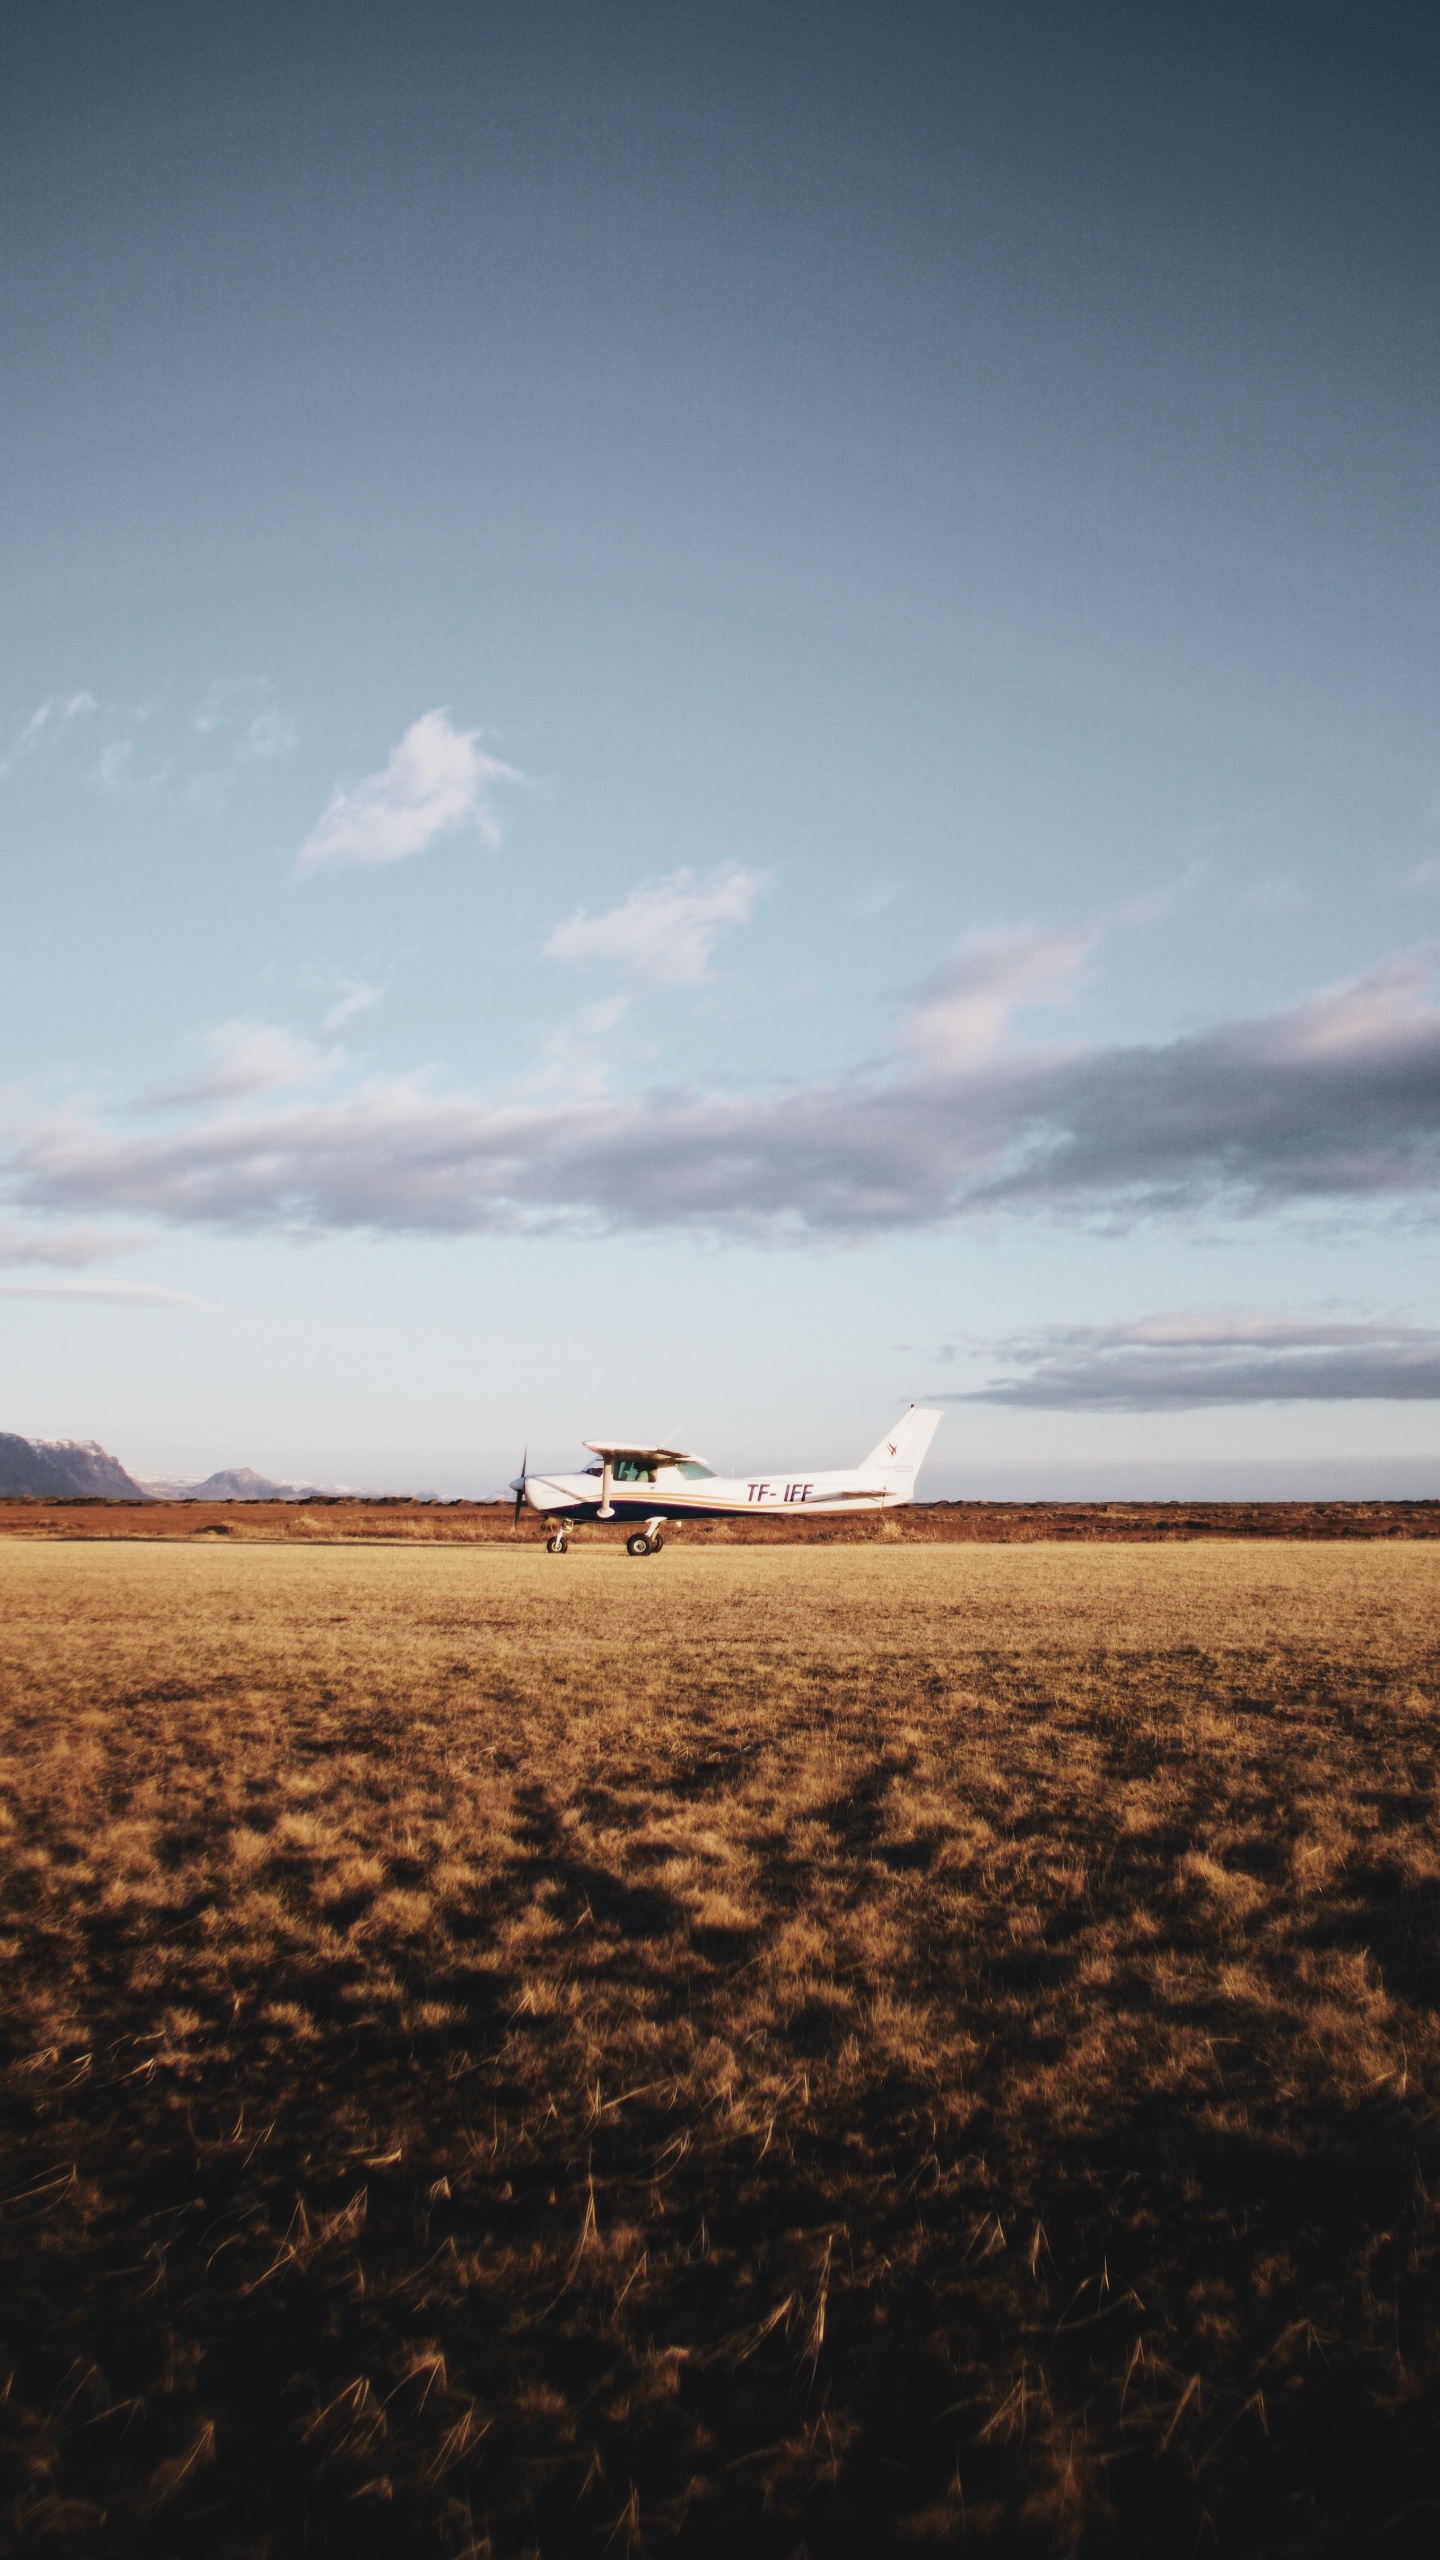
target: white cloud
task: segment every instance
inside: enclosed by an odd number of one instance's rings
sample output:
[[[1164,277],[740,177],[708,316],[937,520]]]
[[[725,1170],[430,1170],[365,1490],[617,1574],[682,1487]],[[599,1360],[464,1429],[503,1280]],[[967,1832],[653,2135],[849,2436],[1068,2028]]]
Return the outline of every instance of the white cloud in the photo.
[[[0,1283],[0,1298],[24,1301],[56,1301],[172,1309],[212,1311],[207,1301],[182,1292],[148,1284],[54,1283]]]
[[[1440,1399],[1440,1331],[1433,1327],[1225,1312],[1159,1314],[1112,1326],[1051,1327],[1002,1347],[1012,1372],[977,1391],[942,1398],[953,1403],[980,1402],[1043,1410],[1158,1411],[1271,1402]]]
[[[298,725],[292,716],[282,711],[278,705],[268,704],[257,711],[241,730],[235,746],[236,762],[243,763],[266,761],[293,751],[298,741]]]
[[[83,1228],[46,1229],[38,1227],[23,1228],[0,1223],[0,1266],[78,1267],[103,1259],[132,1242],[96,1230]]]
[[[299,736],[295,720],[277,704],[263,679],[226,678],[208,687],[177,738],[175,721],[156,703],[104,708],[104,725],[117,733],[103,738],[86,778],[111,798],[133,802],[172,792],[182,800],[206,806],[222,798],[244,771],[292,752]],[[49,697],[29,716],[0,767],[1,779],[24,758],[57,747],[76,723],[103,710],[93,693],[82,691]],[[205,740],[210,762],[195,771],[193,740]],[[149,741],[149,759],[140,762],[141,738]]]
[[[364,779],[350,791],[338,786],[296,859],[302,874],[329,867],[375,867],[411,857],[440,837],[470,824],[491,844],[499,842],[499,828],[490,805],[490,794],[498,783],[522,781],[520,773],[482,750],[477,731],[456,731],[445,709],[424,712],[406,731],[383,770]]]
[[[879,879],[852,894],[847,903],[845,912],[854,920],[863,921],[881,912],[902,894],[903,884],[895,880]]]
[[[1260,878],[1250,883],[1239,895],[1238,904],[1241,911],[1282,921],[1308,911],[1311,904],[1310,898],[1292,882],[1282,878]]]
[[[731,866],[699,880],[686,868],[634,890],[620,905],[593,915],[581,910],[554,929],[543,946],[542,956],[558,961],[613,970],[641,983],[674,987],[705,982],[716,946],[726,932],[749,921],[766,876]]]
[[[137,737],[131,735],[113,738],[102,749],[88,778],[110,799],[130,804],[153,802],[169,787],[175,774],[174,758],[165,751],[152,751],[151,760],[143,767],[137,759]]]
[[[168,1086],[150,1090],[139,1098],[136,1107],[143,1111],[193,1107],[289,1086],[311,1079],[336,1063],[334,1053],[323,1052],[312,1042],[280,1026],[258,1022],[235,1022],[220,1026],[204,1040],[211,1064]]]
[[[1354,977],[1329,985],[1273,1018],[1261,1031],[1262,1042],[1277,1059],[1314,1060],[1385,1051],[1399,1061],[1416,1041],[1427,1046],[1435,1016],[1429,993],[1440,957],[1440,943],[1428,941],[1391,956]]]
[[[192,728],[199,737],[228,736],[232,761],[238,766],[267,761],[292,752],[298,741],[298,723],[274,701],[267,682],[256,677],[219,678],[207,688],[191,717]]]
[[[340,1229],[399,1232],[686,1230],[777,1240],[883,1235],[1010,1208],[1072,1220],[1200,1213],[1247,1217],[1319,1205],[1365,1215],[1390,1206],[1432,1216],[1440,1209],[1440,1010],[1429,991],[1437,954],[1429,948],[1400,954],[1284,1010],[1167,1042],[1054,1048],[976,1041],[948,1064],[912,1040],[874,1068],[772,1091],[657,1088],[498,1104],[434,1091],[417,1079],[256,1109],[219,1109],[182,1127],[138,1135],[75,1110],[13,1125],[0,1160],[0,1183],[14,1205],[37,1215],[136,1214],[183,1224],[311,1234]],[[1010,989],[1066,983],[1075,937],[1049,959],[1008,957],[997,973]],[[963,952],[958,1002],[991,1002],[972,947]],[[250,1060],[291,1074],[326,1062],[303,1046]],[[240,1093],[240,1060],[211,1072],[212,1099]],[[933,979],[915,1009],[936,1001]],[[175,1098],[204,1100],[193,1083]]]
[[[332,1036],[349,1021],[381,1001],[382,989],[359,974],[341,967],[323,964],[309,964],[299,972],[299,984],[329,1002],[321,1018],[321,1029]]]
[[[20,759],[53,742],[76,721],[99,708],[96,698],[84,690],[68,695],[50,696],[30,715],[18,733],[9,756],[0,760],[0,779],[9,774]]]
[[[56,736],[76,720],[96,710],[98,705],[95,697],[87,691],[80,690],[69,696],[52,696],[34,712],[26,723],[17,742],[19,752],[27,751],[38,745],[44,736]]]
[[[974,931],[964,938],[954,954],[917,989],[900,1025],[900,1042],[936,1070],[957,1070],[975,1064],[1000,1050],[1012,1033],[1014,1017],[1019,1011],[1061,1003],[1071,999],[1103,930],[1099,923],[1058,930],[1023,927]]]

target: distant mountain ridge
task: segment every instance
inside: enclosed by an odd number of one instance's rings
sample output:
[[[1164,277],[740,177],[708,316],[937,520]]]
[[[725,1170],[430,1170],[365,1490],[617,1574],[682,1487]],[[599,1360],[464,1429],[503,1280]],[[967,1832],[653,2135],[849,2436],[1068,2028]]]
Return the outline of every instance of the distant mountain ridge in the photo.
[[[137,1479],[96,1441],[34,1441],[17,1434],[0,1432],[0,1499],[90,1499],[133,1502],[298,1502],[359,1497],[356,1488],[275,1481],[245,1465],[217,1470],[204,1479]]]
[[[156,1499],[228,1502],[303,1500],[315,1497],[322,1489],[269,1480],[247,1466],[216,1471],[202,1481],[173,1480],[147,1480],[143,1489],[146,1495]]]
[[[147,1488],[132,1478],[119,1461],[93,1441],[34,1442],[12,1433],[0,1433],[0,1498],[58,1499],[84,1497],[144,1503],[152,1498]]]

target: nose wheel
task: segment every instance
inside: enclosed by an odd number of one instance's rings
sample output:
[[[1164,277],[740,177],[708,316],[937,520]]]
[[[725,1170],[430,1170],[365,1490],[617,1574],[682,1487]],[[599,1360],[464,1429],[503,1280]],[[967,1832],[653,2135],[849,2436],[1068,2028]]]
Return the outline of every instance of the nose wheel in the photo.
[[[556,1532],[547,1539],[546,1546],[546,1551],[551,1554],[561,1555],[568,1552],[568,1542],[562,1533]]]

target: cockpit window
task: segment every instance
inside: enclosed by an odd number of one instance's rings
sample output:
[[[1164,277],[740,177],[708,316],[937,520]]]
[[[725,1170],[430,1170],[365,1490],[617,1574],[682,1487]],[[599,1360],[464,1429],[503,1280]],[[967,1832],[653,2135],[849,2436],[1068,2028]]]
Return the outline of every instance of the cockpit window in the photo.
[[[683,1478],[694,1480],[713,1479],[714,1471],[698,1460],[681,1460],[678,1465],[678,1471]]]
[[[652,1484],[655,1480],[656,1469],[654,1462],[643,1457],[629,1456],[618,1456],[613,1459],[611,1468],[612,1482],[619,1483]]]

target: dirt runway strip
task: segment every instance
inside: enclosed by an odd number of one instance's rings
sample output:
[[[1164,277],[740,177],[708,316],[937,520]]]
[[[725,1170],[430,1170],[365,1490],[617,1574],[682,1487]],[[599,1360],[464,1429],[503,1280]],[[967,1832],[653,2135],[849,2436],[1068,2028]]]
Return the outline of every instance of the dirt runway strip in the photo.
[[[635,1564],[615,1549],[0,1542],[0,2418],[14,2487],[2,2538],[15,2550],[84,2555],[688,2554],[1063,2553],[1430,2551],[1440,2508],[1440,1546],[1430,1543],[704,1547]]]

